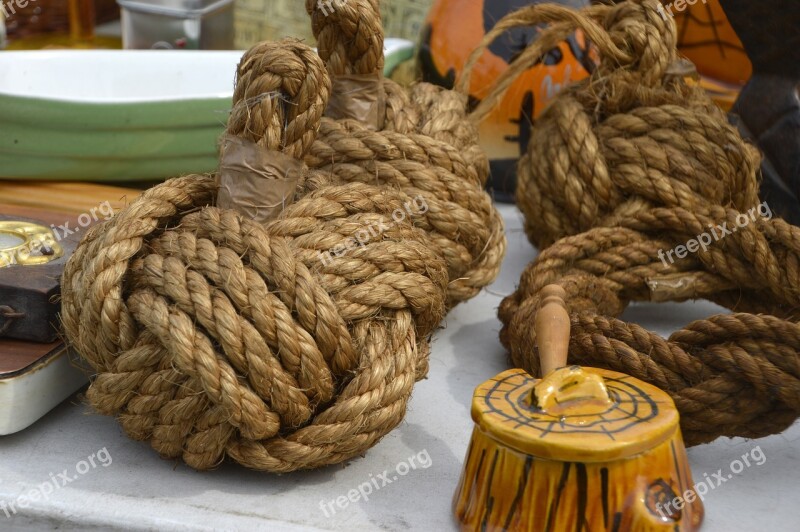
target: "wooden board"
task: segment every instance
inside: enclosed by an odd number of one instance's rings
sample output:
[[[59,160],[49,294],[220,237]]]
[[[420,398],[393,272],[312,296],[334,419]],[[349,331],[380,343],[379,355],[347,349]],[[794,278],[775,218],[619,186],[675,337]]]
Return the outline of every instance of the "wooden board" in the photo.
[[[0,380],[18,375],[22,373],[36,363],[55,351],[63,348],[63,343],[59,341],[48,343],[36,343],[17,340],[2,339],[0,342]]]
[[[0,210],[24,207],[48,211],[68,212],[77,215],[90,212],[91,208],[95,208],[108,201],[116,212],[134,200],[141,192],[141,187],[124,187],[85,183],[59,182],[32,182],[6,181],[0,180]],[[59,223],[56,219],[49,223]]]
[[[88,382],[85,373],[76,366],[77,357],[61,341],[38,343],[0,338],[0,435],[14,433],[29,426]],[[111,210],[116,213],[141,193],[139,189],[81,183],[35,183],[0,181],[0,215],[16,218],[31,218],[41,221],[45,225],[53,224],[56,229],[68,223],[70,230],[77,229],[68,238],[75,246],[89,226],[102,220]],[[13,285],[9,272],[0,272],[9,283]],[[14,275],[29,275],[20,266],[11,268],[20,268]],[[91,220],[82,227],[87,218],[87,214]],[[54,337],[60,336],[53,327]],[[58,307],[54,302],[54,313]]]
[[[57,319],[60,276],[67,261],[88,228],[109,218],[139,194],[138,190],[112,186],[77,183],[35,183],[0,181],[0,220],[31,221],[52,232],[58,246],[63,249],[63,255],[49,263],[38,265],[7,264],[5,260],[0,268],[0,305],[17,316],[10,322],[0,317],[0,337],[49,343],[58,339],[58,323]]]

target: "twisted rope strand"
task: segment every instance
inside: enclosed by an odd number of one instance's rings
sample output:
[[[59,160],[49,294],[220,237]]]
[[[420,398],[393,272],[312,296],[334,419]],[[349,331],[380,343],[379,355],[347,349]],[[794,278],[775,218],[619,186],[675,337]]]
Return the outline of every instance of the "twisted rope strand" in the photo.
[[[397,187],[411,198],[421,197],[431,209],[423,216],[414,216],[412,223],[434,226],[430,235],[446,258],[450,277],[447,306],[451,307],[474,296],[497,277],[506,244],[502,219],[482,187],[488,179],[488,158],[479,145],[476,125],[466,119],[467,99],[466,94],[446,90],[426,83],[416,84],[409,93],[390,80],[384,78],[382,85],[385,101],[382,131],[375,131],[360,123],[323,118],[318,137],[305,159],[308,166],[333,176],[337,182],[350,184],[357,182]],[[378,0],[355,0],[333,14],[324,12],[317,2],[307,0],[306,7],[312,18],[314,34],[319,43],[320,53],[332,78],[352,74],[378,74],[383,68],[383,34]]]
[[[226,133],[296,158],[317,161],[301,178],[296,200],[274,220],[261,224],[214,205],[217,184],[213,176],[187,176],[167,181],[144,193],[118,216],[89,231],[65,270],[63,320],[67,336],[97,372],[86,396],[99,412],[117,416],[129,436],[149,442],[163,457],[180,458],[197,469],[213,468],[227,456],[253,469],[284,472],[341,462],[362,454],[402,421],[414,383],[428,372],[429,339],[448,306],[473,295],[496,275],[505,245],[499,219],[481,185],[485,180],[474,161],[486,155],[454,143],[473,130],[455,122],[460,100],[440,91],[421,93],[430,107],[438,93],[449,113],[442,123],[418,115],[407,93],[387,83],[387,121],[398,128],[374,133],[356,122],[322,119],[332,85],[321,59],[295,40],[259,44],[244,55],[238,68],[234,104]],[[320,50],[333,70],[360,74],[382,67],[382,35],[376,4],[359,1],[358,6],[373,9],[363,21],[359,11],[345,9],[339,22],[353,41],[343,45],[336,32],[324,30]],[[315,27],[329,23],[316,16]]]
[[[655,0],[631,0],[612,6],[595,6],[576,12],[553,6],[531,6],[506,17],[484,41],[484,48],[503,31],[522,25],[552,23],[508,70],[472,118],[479,120],[498,100],[514,79],[566,35],[580,27],[598,48],[602,61],[590,78],[563,91],[537,121],[525,156],[519,161],[517,202],[525,217],[525,230],[531,242],[543,251],[522,275],[518,289],[500,304],[501,338],[515,364],[535,374],[540,370],[532,324],[543,287],[556,282],[565,288],[572,313],[571,362],[624,372],[662,388],[676,400],[687,445],[705,443],[721,436],[760,437],[785,430],[800,414],[800,359],[798,352],[800,297],[800,230],[779,219],[752,217],[743,226],[738,221],[759,206],[756,172],[760,158],[699,88],[691,87],[669,69],[678,60],[674,22],[660,17]],[[681,301],[705,297],[735,312],[693,322],[665,339],[640,327],[617,319],[631,301]],[[682,257],[664,254],[708,232],[710,243]]]

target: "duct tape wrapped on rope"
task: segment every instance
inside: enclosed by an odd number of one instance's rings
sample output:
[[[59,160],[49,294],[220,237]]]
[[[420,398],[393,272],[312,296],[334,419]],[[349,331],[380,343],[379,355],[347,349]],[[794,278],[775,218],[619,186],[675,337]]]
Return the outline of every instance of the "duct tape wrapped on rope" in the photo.
[[[336,463],[361,455],[402,420],[414,382],[426,374],[430,335],[444,315],[448,281],[448,265],[426,222],[417,227],[411,217],[395,221],[391,214],[413,200],[407,193],[387,184],[339,183],[301,165],[295,196],[274,219],[256,222],[245,208],[221,208],[217,202],[218,181],[214,176],[192,175],[176,178],[151,188],[111,220],[90,230],[65,269],[62,319],[68,338],[95,373],[86,398],[100,413],[117,416],[128,436],[149,442],[164,458],[181,458],[195,469],[213,468],[227,456],[249,468],[283,473]],[[301,161],[314,143],[332,85],[320,59],[310,48],[295,40],[254,46],[241,60],[227,134],[275,153]],[[370,226],[379,226],[382,231],[332,260],[320,260]],[[236,179],[249,179],[248,172],[233,172],[228,188],[236,191]],[[312,192],[305,189],[308,181],[318,183]],[[270,175],[258,177],[269,188]]]

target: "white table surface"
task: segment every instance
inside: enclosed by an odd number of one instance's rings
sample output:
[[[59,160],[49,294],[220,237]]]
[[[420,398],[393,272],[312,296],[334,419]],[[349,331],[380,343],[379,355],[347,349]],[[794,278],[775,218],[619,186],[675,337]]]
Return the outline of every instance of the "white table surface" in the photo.
[[[503,205],[510,245],[501,278],[476,298],[452,311],[434,341],[428,380],[417,383],[405,421],[362,458],[321,470],[279,476],[253,472],[228,462],[214,471],[197,472],[180,463],[162,460],[147,444],[128,440],[115,419],[95,414],[75,395],[24,432],[0,438],[0,500],[9,503],[66,470],[75,480],[39,500],[6,515],[0,507],[0,530],[311,530],[455,531],[450,505],[472,429],[469,407],[474,387],[506,368],[506,355],[498,339],[500,324],[495,313],[501,298],[512,291],[523,268],[536,254],[521,231],[521,216],[515,208]],[[759,446],[767,460],[760,466],[753,465],[707,494],[704,531],[800,531],[800,423],[785,433],[755,441],[724,439],[687,451],[696,483],[719,470],[729,471],[731,462]],[[695,303],[679,305],[636,305],[624,316],[666,335],[683,324],[721,310],[710,304]],[[372,492],[368,501],[347,502],[347,506],[325,514],[320,504],[343,496],[386,471],[397,480]],[[400,477],[394,471],[411,456],[430,457],[429,467],[412,469]],[[105,467],[98,456],[93,469],[85,458],[105,448],[112,459]],[[78,476],[76,467],[87,471]]]

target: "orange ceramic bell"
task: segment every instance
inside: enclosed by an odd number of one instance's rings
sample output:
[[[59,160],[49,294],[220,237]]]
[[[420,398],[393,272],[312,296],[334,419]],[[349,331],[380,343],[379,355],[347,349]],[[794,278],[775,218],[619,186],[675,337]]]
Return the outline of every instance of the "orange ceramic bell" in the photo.
[[[543,300],[536,318],[537,341],[545,379],[537,380],[521,370],[508,370],[478,387],[473,397],[472,414],[475,424],[462,475],[454,500],[454,512],[463,530],[555,531],[576,530],[690,531],[698,529],[703,517],[703,505],[691,490],[693,483],[679,426],[679,416],[671,398],[661,390],[624,374],[592,368],[564,367],[569,340],[569,319],[562,289],[554,285],[543,290]]]

